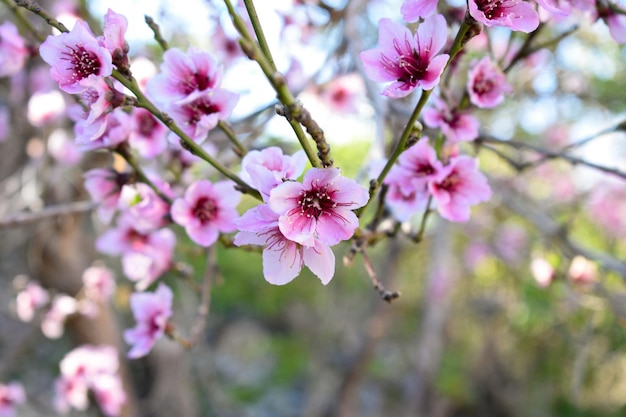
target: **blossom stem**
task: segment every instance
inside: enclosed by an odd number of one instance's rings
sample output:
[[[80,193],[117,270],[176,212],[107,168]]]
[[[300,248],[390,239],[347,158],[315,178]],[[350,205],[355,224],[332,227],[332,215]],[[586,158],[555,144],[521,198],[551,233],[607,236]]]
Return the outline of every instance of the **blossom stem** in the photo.
[[[288,88],[283,75],[276,71],[273,62],[268,59],[265,53],[249,32],[244,21],[237,13],[229,0],[223,0],[226,6],[236,28],[242,37],[239,41],[241,48],[249,58],[257,62],[266,77],[276,92],[279,100],[289,112],[284,114],[313,167],[321,167],[322,163],[316,155],[307,138],[298,119],[303,116],[298,113],[298,109],[302,109],[302,105],[298,102]],[[324,140],[323,144],[318,142],[318,152],[323,145],[328,146]]]
[[[151,16],[145,15],[144,18],[146,23],[152,31],[154,36],[155,41],[157,42],[163,51],[166,51],[170,48],[167,42],[162,36],[159,25],[157,24]]]
[[[240,157],[244,157],[247,152],[245,148],[239,141],[232,127],[227,123],[222,121],[218,121],[218,126],[226,135],[229,140],[233,145],[234,147],[233,151]]]
[[[431,208],[433,197],[431,196],[433,195],[429,196],[425,210],[421,220],[420,227],[418,231],[412,240],[416,243],[422,242],[425,231],[427,219],[431,212]]]
[[[244,0],[244,3],[259,44],[260,49],[261,49],[273,70],[276,71],[276,67],[261,25],[254,4],[252,0]]]
[[[358,217],[360,217],[371,201],[373,196],[376,194],[387,175],[399,157],[407,148],[407,144],[416,123],[421,112],[425,106],[434,89],[429,90],[422,90],[422,93],[405,127],[399,140],[396,144],[386,164],[376,180],[376,185],[370,191],[370,198],[366,204],[355,212]],[[443,70],[445,71],[456,56],[461,50],[466,40],[466,35],[473,23],[467,17],[460,26],[449,52],[449,58]]]

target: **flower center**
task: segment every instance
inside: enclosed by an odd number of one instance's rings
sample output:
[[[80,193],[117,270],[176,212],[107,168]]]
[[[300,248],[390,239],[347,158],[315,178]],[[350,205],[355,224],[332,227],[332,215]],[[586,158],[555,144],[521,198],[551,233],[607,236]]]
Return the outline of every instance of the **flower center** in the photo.
[[[218,106],[206,98],[205,97],[201,97],[185,106],[189,121],[188,124],[197,124],[201,119],[204,116],[219,112],[220,110]]]
[[[477,0],[476,4],[479,10],[481,10],[488,19],[499,19],[505,16],[509,13],[506,9],[512,7],[510,6],[515,5],[516,1],[511,2],[504,0]]]
[[[474,81],[472,89],[478,94],[481,95],[488,94],[494,89],[495,85],[492,79],[485,77],[484,74],[478,74]]]
[[[209,222],[215,219],[217,216],[218,207],[215,204],[213,200],[206,197],[202,197],[197,201],[196,205],[193,210],[193,215],[197,218],[203,223]]]
[[[444,189],[448,191],[453,191],[456,189],[457,185],[461,183],[461,179],[456,171],[454,171],[440,183],[439,182],[438,187]]]
[[[309,218],[314,218],[317,220],[322,213],[326,212],[330,212],[333,208],[337,207],[337,203],[334,202],[328,192],[327,186],[322,186],[322,187],[310,190],[303,191],[298,202],[301,214]]]
[[[138,128],[140,135],[146,137],[150,137],[154,130],[157,125],[157,121],[151,114],[147,113],[142,113],[139,117],[139,124]]]
[[[77,45],[73,47],[68,47],[69,51],[65,51],[61,54],[65,56],[63,59],[69,61],[71,65],[68,69],[72,70],[72,79],[77,82],[93,74],[97,74],[101,68],[101,64],[96,54],[92,51],[88,51],[81,45]]]

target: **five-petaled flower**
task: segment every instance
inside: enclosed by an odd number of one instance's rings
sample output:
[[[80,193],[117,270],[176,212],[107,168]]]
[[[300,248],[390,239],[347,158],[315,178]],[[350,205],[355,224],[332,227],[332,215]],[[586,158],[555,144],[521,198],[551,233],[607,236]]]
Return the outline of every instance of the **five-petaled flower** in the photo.
[[[533,6],[528,2],[520,0],[469,0],[468,5],[470,14],[473,18],[489,27],[498,26],[507,27],[514,31],[531,32],[538,28],[539,22],[539,15]]]
[[[59,85],[62,90],[71,94],[80,93],[90,87],[97,78],[111,75],[113,67],[111,54],[106,48],[100,45],[87,24],[82,21],[77,21],[72,31],[55,36],[50,36],[40,45],[40,54],[44,61],[51,66],[50,75]]]
[[[470,71],[469,69],[467,87],[470,100],[473,104],[481,108],[492,108],[497,106],[503,102],[506,94],[513,91],[512,86],[507,82],[505,74],[502,71],[487,55],[479,61],[472,61]]]
[[[406,96],[418,87],[428,90],[432,89],[439,83],[440,77],[449,59],[449,54],[438,54],[445,44],[447,39],[447,27],[443,15],[435,15],[426,19],[420,24],[414,36],[409,29],[388,19],[381,19],[379,23],[379,35],[378,48],[367,50],[360,54],[364,70],[369,78],[377,82],[393,82],[380,93],[394,99]]]

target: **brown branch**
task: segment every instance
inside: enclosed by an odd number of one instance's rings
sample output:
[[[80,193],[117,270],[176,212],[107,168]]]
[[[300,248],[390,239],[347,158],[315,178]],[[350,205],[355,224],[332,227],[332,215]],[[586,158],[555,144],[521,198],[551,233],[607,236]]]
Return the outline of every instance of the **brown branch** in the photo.
[[[47,207],[37,212],[25,212],[19,213],[5,219],[0,219],[0,229],[20,226],[26,224],[42,221],[55,217],[91,211],[98,205],[91,201],[80,201],[65,204],[61,204]]]

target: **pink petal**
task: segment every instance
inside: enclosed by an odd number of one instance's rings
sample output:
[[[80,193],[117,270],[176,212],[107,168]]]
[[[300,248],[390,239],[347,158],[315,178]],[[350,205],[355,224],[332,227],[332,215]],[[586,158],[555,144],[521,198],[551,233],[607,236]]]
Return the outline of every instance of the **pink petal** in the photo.
[[[317,240],[314,247],[307,247],[303,248],[303,256],[304,264],[321,280],[324,285],[328,284],[334,275],[335,269],[335,257],[333,251],[329,246],[325,245],[318,241]]]

